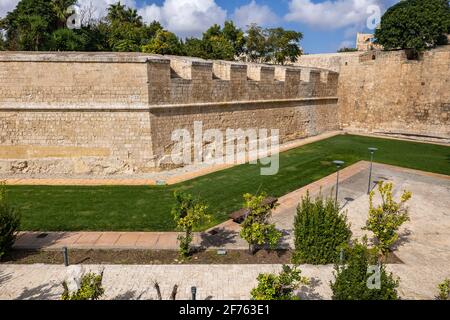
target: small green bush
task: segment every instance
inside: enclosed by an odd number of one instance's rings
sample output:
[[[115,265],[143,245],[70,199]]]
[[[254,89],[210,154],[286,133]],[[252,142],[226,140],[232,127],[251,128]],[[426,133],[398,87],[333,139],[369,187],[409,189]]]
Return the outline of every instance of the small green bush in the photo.
[[[450,300],[450,279],[445,279],[443,282],[438,285],[439,294],[438,297],[439,300]]]
[[[103,273],[98,275],[94,273],[88,273],[82,276],[81,281],[80,288],[76,292],[70,293],[66,282],[63,282],[64,291],[61,297],[61,300],[98,300],[104,293],[104,288],[102,287]]]
[[[174,196],[176,200],[176,204],[171,211],[178,230],[185,234],[178,236],[179,244],[179,253],[181,258],[189,258],[191,251],[191,243],[193,239],[193,229],[200,226],[205,222],[209,222],[211,218],[209,214],[207,213],[208,207],[205,203],[200,200],[192,198],[192,195],[181,192],[175,192]]]
[[[295,244],[295,251],[293,257],[293,263],[327,264],[336,262],[339,256],[339,249],[343,246],[349,243],[352,234],[348,224],[346,215],[339,212],[339,205],[330,197],[324,200],[320,194],[313,202],[308,193],[298,206],[294,224]]]
[[[388,274],[385,269],[384,265],[379,264],[379,288],[370,288],[368,284],[371,282],[374,273],[370,271],[369,266],[375,264],[377,260],[376,250],[368,249],[366,242],[360,243],[356,242],[353,247],[346,250],[346,265],[335,265],[335,282],[330,284],[333,293],[332,300],[398,300],[397,288],[399,284],[398,280],[393,278],[392,273]]]
[[[279,242],[282,236],[282,233],[276,229],[275,224],[270,223],[271,211],[271,206],[263,203],[266,196],[265,192],[258,195],[246,194],[243,196],[245,200],[244,208],[249,209],[249,213],[243,222],[241,226],[240,236],[249,243],[249,249],[253,254],[257,247],[267,245],[272,249],[275,249]]]
[[[375,236],[375,244],[383,258],[391,251],[391,247],[399,239],[398,230],[403,224],[410,219],[406,206],[406,202],[412,198],[412,192],[404,191],[400,198],[400,202],[396,202],[393,198],[393,183],[383,183],[382,181],[378,183],[378,189],[381,199],[381,204],[374,206],[374,191],[370,192],[369,203],[369,217],[363,230],[368,230],[373,232]]]
[[[16,209],[12,207],[7,203],[6,192],[6,188],[4,183],[0,183],[0,258],[10,250],[14,243],[16,238],[17,232],[20,226],[20,222],[21,218],[20,213]]]
[[[258,284],[251,292],[251,298],[254,300],[295,300],[299,299],[295,294],[295,290],[299,288],[302,285],[309,285],[309,279],[301,276],[301,270],[296,267],[297,266],[291,267],[283,264],[283,269],[279,275],[267,273],[260,274],[257,278]]]

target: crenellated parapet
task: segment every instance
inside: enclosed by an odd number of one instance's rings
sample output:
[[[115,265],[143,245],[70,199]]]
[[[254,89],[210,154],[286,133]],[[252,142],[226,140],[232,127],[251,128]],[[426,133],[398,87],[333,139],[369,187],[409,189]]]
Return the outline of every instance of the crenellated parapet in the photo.
[[[211,61],[188,57],[152,55],[137,53],[52,53],[0,52],[0,106],[12,106],[18,104],[60,106],[64,105],[91,106],[96,105],[131,106],[248,101],[277,100],[317,97],[336,97],[338,73],[322,69],[290,66],[280,66],[222,61]]]

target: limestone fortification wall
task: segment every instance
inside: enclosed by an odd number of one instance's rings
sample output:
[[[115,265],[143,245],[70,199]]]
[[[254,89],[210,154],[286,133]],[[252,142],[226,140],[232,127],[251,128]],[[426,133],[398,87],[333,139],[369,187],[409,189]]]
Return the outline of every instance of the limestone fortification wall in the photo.
[[[417,60],[408,60],[406,51],[396,51],[386,52],[378,51],[368,52],[361,56],[359,63],[345,65],[341,67],[338,90],[340,123],[343,129],[360,132],[417,135],[429,136],[450,139],[450,46],[443,46],[426,52]]]
[[[193,129],[193,121],[203,121],[204,127],[222,130],[256,128],[279,129],[282,142],[337,129],[337,93],[338,73],[314,68],[287,67],[200,60],[191,58],[136,54],[104,53],[36,53],[1,52],[0,59],[0,175],[6,176],[18,174],[38,175],[91,175],[143,173],[155,170],[162,164],[166,165],[172,147],[171,134],[174,129]]]
[[[35,176],[80,176],[113,174],[124,175],[149,172],[171,166],[170,155],[175,145],[171,139],[173,130],[186,129],[193,134],[195,121],[202,121],[204,129],[279,129],[281,143],[338,129],[361,132],[418,135],[450,139],[450,46],[444,46],[427,52],[418,60],[409,60],[403,51],[348,54],[311,59],[307,66],[289,67],[202,60],[193,58],[137,54],[103,53],[30,53],[0,52],[0,178],[25,174]],[[325,66],[340,73],[316,67]]]
[[[341,53],[314,54],[302,55],[294,65],[297,66],[319,68],[330,70],[336,72],[340,72],[341,65],[345,65],[357,63],[359,62],[359,57],[361,54],[361,52],[345,52]]]

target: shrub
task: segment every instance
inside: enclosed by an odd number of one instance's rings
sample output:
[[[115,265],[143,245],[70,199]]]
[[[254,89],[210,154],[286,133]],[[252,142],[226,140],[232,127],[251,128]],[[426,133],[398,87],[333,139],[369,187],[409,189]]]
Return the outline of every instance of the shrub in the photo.
[[[176,204],[172,210],[172,214],[177,226],[177,230],[184,232],[184,235],[179,235],[178,239],[180,243],[179,252],[181,257],[185,258],[189,256],[191,251],[190,246],[193,239],[193,229],[199,226],[204,222],[210,220],[210,215],[207,214],[207,206],[199,200],[193,198],[191,195],[180,192],[175,192],[174,195],[176,200]]]
[[[445,279],[442,283],[438,285],[439,294],[438,297],[439,300],[450,300],[450,279]]]
[[[92,273],[88,273],[83,275],[80,283],[80,288],[76,292],[70,293],[67,284],[64,280],[63,284],[64,291],[61,297],[61,300],[98,300],[104,293],[104,288],[102,287],[103,273],[99,275]]]
[[[362,229],[371,231],[374,233],[377,247],[382,255],[384,256],[391,251],[391,247],[398,239],[398,231],[400,227],[404,222],[409,221],[408,209],[405,207],[405,203],[411,198],[412,194],[408,191],[404,191],[399,202],[394,201],[392,192],[393,184],[380,182],[378,185],[378,189],[382,201],[378,206],[374,206],[373,200],[375,193],[373,190],[370,194],[369,201],[369,217],[364,228]]]
[[[248,242],[250,251],[253,253],[256,246],[268,245],[274,249],[277,245],[282,236],[281,232],[277,230],[274,224],[268,223],[271,216],[271,206],[263,204],[263,201],[267,196],[263,193],[259,195],[244,194],[245,203],[244,208],[249,209],[249,213],[243,222],[241,228],[240,236]]]
[[[8,204],[6,196],[6,188],[4,183],[0,183],[0,259],[7,251],[11,249],[15,241],[20,224],[21,217],[19,212]]]
[[[325,264],[336,262],[339,255],[339,249],[344,245],[349,243],[352,234],[345,215],[339,212],[339,205],[330,197],[324,200],[322,196],[318,196],[313,202],[308,193],[302,199],[297,209],[297,213],[294,224],[295,244],[295,249],[292,260],[296,263]]]
[[[377,43],[383,45],[386,50],[397,49],[414,49],[418,51],[422,51],[440,44],[445,44],[446,40],[445,34],[450,32],[450,9],[448,0],[404,0],[388,9],[381,19],[380,28],[376,29],[375,36]]]
[[[388,274],[382,264],[377,265],[371,265],[373,272],[369,266],[376,262],[376,253],[367,248],[367,244],[356,242],[353,247],[346,250],[347,255],[346,266],[335,265],[335,282],[330,284],[333,293],[332,300],[398,300],[397,288],[399,284],[398,280],[393,278],[392,273]],[[370,287],[369,284],[373,284],[373,280],[377,277],[374,268],[378,269],[379,275],[379,286]]]
[[[299,288],[302,284],[306,285],[310,284],[308,278],[301,276],[301,270],[296,267],[298,266],[290,267],[283,264],[283,269],[279,275],[267,273],[260,274],[257,278],[258,284],[251,292],[251,298],[254,300],[294,300],[299,299],[295,294],[295,290]]]

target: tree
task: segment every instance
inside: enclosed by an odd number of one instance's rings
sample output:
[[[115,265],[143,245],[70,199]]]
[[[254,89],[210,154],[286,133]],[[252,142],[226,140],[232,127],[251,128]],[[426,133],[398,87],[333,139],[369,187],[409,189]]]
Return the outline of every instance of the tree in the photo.
[[[239,28],[236,27],[232,21],[225,21],[224,26],[222,32],[223,37],[229,41],[232,45],[234,50],[234,54],[235,56],[239,56],[244,52],[245,38],[243,31]]]
[[[293,63],[297,61],[300,56],[302,52],[299,46],[299,42],[303,37],[303,33],[290,30],[286,30],[280,27],[277,28],[267,29],[267,55],[265,60],[268,62],[271,62],[283,65],[287,62]]]
[[[9,251],[12,247],[15,241],[20,224],[21,216],[19,212],[8,204],[6,191],[6,187],[4,183],[0,183],[0,258]]]
[[[68,8],[76,4],[77,0],[52,0],[52,7],[57,19],[57,28],[63,28],[65,27],[67,22],[67,18],[72,14],[68,12]]]
[[[210,216],[207,212],[208,206],[201,201],[192,197],[191,195],[180,192],[175,192],[174,195],[176,203],[172,210],[172,214],[175,221],[177,230],[184,232],[184,235],[177,236],[180,243],[179,253],[182,258],[186,258],[190,255],[191,251],[190,245],[193,239],[193,229],[200,226],[205,222],[210,220]]]
[[[184,52],[186,55],[206,59],[234,60],[236,55],[235,46],[239,46],[238,42],[239,41],[239,29],[236,29],[233,24],[228,22],[226,25],[226,34],[224,28],[223,31],[220,25],[215,24],[206,30],[203,34],[202,39],[192,38],[186,39],[184,46]]]
[[[136,10],[127,7],[119,2],[111,5],[108,9],[108,13],[106,17],[108,41],[109,46],[113,51],[124,52],[136,52],[141,51],[141,47],[147,44],[150,40],[148,33],[150,30],[143,24],[141,15],[140,17]]]
[[[252,62],[261,62],[266,58],[267,52],[266,39],[264,31],[261,27],[255,24],[251,24],[248,28],[247,33],[246,42],[244,51],[246,55],[248,60]]]
[[[356,241],[353,247],[347,249],[347,260],[345,265],[335,264],[335,281],[330,283],[333,294],[332,295],[332,300],[398,300],[397,288],[399,284],[398,279],[394,279],[392,273],[388,274],[383,264],[373,265],[376,261],[376,257],[367,246],[364,240],[362,243]]]
[[[164,30],[158,30],[154,38],[152,38],[148,44],[141,47],[142,52],[157,54],[168,55],[183,55],[183,49],[182,44],[178,38],[174,33]]]
[[[383,16],[381,20],[380,28],[375,31],[376,43],[382,45],[386,50],[399,49],[413,49],[420,51],[434,47],[439,44],[443,44],[446,39],[445,34],[450,32],[450,8],[448,0],[404,0],[389,8]]]
[[[404,191],[401,197],[400,202],[396,202],[393,198],[393,183],[378,183],[378,188],[381,198],[381,204],[375,206],[373,200],[375,193],[373,190],[370,194],[369,201],[369,217],[363,230],[368,230],[374,233],[376,241],[376,245],[383,257],[391,251],[391,247],[398,239],[398,231],[400,227],[404,222],[409,221],[408,211],[404,204],[412,197],[412,192]]]
[[[251,298],[254,300],[296,300],[299,298],[295,295],[295,291],[302,285],[309,285],[309,279],[301,276],[301,270],[297,266],[291,267],[283,264],[282,270],[279,275],[267,273],[259,274],[257,278],[258,284],[251,292]]]
[[[3,28],[6,32],[6,47],[10,50],[44,50],[48,49],[47,41],[49,40],[51,33],[57,29],[58,19],[51,1],[45,0],[20,0],[15,9],[7,14],[3,22]]]
[[[308,193],[302,199],[297,209],[297,214],[294,221],[295,249],[292,260],[296,263],[323,264],[327,264],[336,262],[339,256],[340,249],[349,243],[352,233],[345,214],[340,213],[339,205],[335,200],[330,197],[324,200],[322,196],[318,196],[313,202]]]
[[[208,59],[208,55],[207,50],[205,47],[205,42],[201,39],[191,37],[186,39],[184,44],[183,47],[184,53],[186,56],[202,58],[203,59]]]
[[[62,51],[85,51],[86,44],[89,40],[86,38],[84,33],[79,33],[75,30],[68,29],[66,28],[56,30],[52,33],[50,43],[51,50]]]
[[[359,51],[355,48],[354,48],[345,47],[341,48],[337,51],[338,53],[351,52],[355,52]]]
[[[241,237],[248,242],[250,251],[254,253],[257,246],[269,245],[272,249],[276,247],[282,235],[281,232],[276,229],[274,224],[268,223],[271,216],[271,206],[262,202],[267,196],[263,193],[259,195],[244,194],[245,203],[244,206],[249,212],[242,224],[240,234]]]

